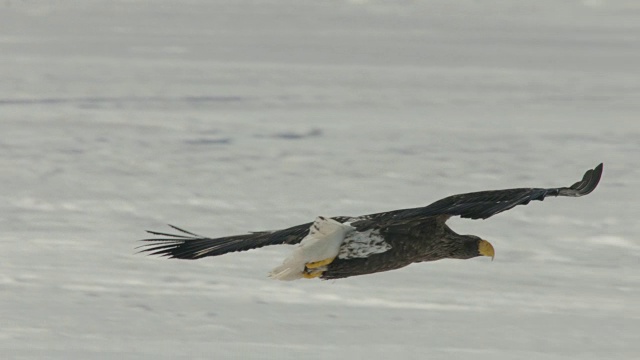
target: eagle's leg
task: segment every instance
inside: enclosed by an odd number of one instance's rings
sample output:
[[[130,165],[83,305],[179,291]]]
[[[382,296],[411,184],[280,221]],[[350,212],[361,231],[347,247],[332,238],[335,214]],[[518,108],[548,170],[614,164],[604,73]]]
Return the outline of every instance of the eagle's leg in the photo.
[[[311,279],[316,278],[321,276],[324,272],[325,271],[318,271],[312,272],[304,271],[302,275],[304,277],[302,278]]]
[[[305,265],[305,268],[302,274],[303,277],[309,279],[320,277],[327,269],[326,265],[330,264],[337,257],[328,258],[320,261],[314,262],[310,262]]]
[[[305,265],[306,269],[314,269],[325,266],[331,263],[336,258],[334,257],[330,258],[329,258],[315,262],[310,262]]]

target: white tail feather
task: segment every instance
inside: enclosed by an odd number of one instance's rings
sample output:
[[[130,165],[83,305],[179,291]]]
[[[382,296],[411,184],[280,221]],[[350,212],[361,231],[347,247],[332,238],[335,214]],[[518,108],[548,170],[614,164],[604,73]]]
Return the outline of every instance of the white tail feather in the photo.
[[[310,228],[310,232],[284,261],[283,264],[273,269],[269,275],[272,278],[287,281],[294,280],[302,278],[307,263],[323,260],[336,257],[338,253],[346,234],[354,230],[351,226],[342,224],[332,219],[319,216],[314,222]]]
[[[296,280],[301,278],[304,270],[304,263],[302,263],[302,267],[298,266],[299,263],[285,261],[283,264],[273,269],[269,275],[269,277],[279,280],[287,281]]]

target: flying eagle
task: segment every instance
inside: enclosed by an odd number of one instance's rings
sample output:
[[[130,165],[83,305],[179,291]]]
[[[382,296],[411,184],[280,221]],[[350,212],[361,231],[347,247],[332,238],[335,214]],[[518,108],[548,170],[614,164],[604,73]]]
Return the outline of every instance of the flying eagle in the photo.
[[[534,200],[542,201],[547,196],[558,196],[580,197],[591,193],[599,183],[603,169],[602,163],[586,172],[582,179],[569,187],[549,188],[521,188],[475,192],[450,196],[423,207],[404,209],[359,216],[318,217],[314,222],[274,231],[263,231],[218,238],[204,237],[170,225],[181,234],[173,234],[151,231],[147,232],[161,237],[141,240],[151,243],[142,245],[149,254],[181,259],[194,259],[259,248],[267,245],[298,244],[290,256],[279,266],[271,272],[271,277],[283,280],[306,278],[336,279],[398,269],[417,262],[432,261],[448,258],[467,259],[482,256],[494,257],[494,248],[489,242],[473,235],[459,235],[446,225],[446,221],[453,216],[472,219],[485,219],[519,205],[525,205]]]

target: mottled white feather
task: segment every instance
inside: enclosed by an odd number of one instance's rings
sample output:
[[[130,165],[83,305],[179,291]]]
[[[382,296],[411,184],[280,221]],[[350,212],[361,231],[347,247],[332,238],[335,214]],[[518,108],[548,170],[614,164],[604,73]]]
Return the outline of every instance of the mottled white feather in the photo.
[[[376,230],[371,229],[366,231],[349,233],[343,242],[338,255],[338,259],[362,258],[366,258],[373,254],[382,253],[392,248],[385,240],[383,236]]]
[[[272,270],[269,276],[275,279],[288,281],[302,278],[307,263],[314,262],[336,257],[347,234],[353,232],[354,228],[348,225],[342,224],[332,219],[319,216],[314,222],[310,228],[309,234],[302,240],[288,257],[284,260],[283,264]]]

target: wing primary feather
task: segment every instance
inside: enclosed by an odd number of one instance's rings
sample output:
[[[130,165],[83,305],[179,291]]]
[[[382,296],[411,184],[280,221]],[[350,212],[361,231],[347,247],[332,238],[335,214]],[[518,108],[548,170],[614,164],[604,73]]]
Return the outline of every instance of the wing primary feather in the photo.
[[[568,188],[562,188],[558,191],[560,196],[583,196],[588,194],[592,192],[597,186],[601,178],[603,170],[603,164],[601,163],[593,169],[587,171],[584,175],[581,181],[578,181]]]
[[[188,231],[173,225],[169,224],[167,225],[174,229],[183,233],[185,233],[192,236],[199,237],[203,237],[199,235]]]
[[[148,230],[145,231],[148,233],[154,235],[163,236],[167,236],[175,238],[183,238],[188,239],[192,238],[192,236],[188,236],[175,234],[171,234],[167,233],[154,231]],[[141,240],[144,241],[151,241],[156,239],[147,239],[145,240]]]

